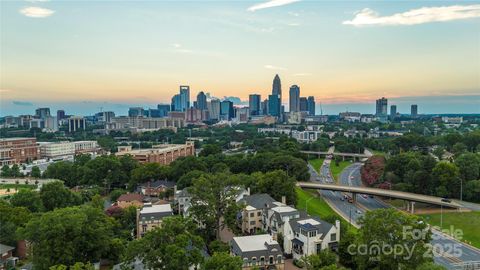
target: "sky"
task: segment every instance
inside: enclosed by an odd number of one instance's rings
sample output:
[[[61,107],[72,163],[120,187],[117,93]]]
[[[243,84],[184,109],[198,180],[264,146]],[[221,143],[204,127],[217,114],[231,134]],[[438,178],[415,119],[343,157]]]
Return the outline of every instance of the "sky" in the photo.
[[[289,0],[257,1],[63,1],[29,0],[29,1],[0,1],[0,115],[31,113],[38,107],[45,106],[66,110],[67,114],[93,114],[101,109],[126,114],[129,106],[152,107],[159,103],[169,103],[172,96],[178,92],[179,85],[190,85],[192,101],[200,90],[217,97],[234,96],[247,100],[250,93],[262,94],[262,100],[271,92],[273,76],[278,73],[282,81],[283,102],[288,105],[288,88],[295,83],[300,86],[301,96],[315,96],[318,110],[331,115],[345,110],[371,113],[375,111],[374,100],[384,96],[402,112],[408,113],[410,104],[419,104],[419,113],[480,113],[480,1],[309,1]]]

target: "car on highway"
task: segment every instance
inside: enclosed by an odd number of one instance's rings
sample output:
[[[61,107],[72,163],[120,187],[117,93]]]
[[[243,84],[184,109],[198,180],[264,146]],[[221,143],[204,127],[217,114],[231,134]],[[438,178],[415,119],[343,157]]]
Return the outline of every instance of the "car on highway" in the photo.
[[[369,197],[365,194],[362,194],[361,196],[366,199]]]
[[[441,200],[442,202],[451,203],[451,200],[447,198],[442,198]]]

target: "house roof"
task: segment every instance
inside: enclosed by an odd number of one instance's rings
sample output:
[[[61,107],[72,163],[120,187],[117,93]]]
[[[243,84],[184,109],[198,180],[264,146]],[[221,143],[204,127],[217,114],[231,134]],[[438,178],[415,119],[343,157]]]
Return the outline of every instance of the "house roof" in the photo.
[[[300,228],[307,231],[316,230],[323,235],[322,236],[322,237],[327,234],[334,225],[324,221],[317,217],[307,217],[305,218],[293,219],[289,221],[289,223],[293,231],[298,232],[300,231]]]
[[[150,187],[151,188],[160,188],[158,187],[172,188],[174,187],[176,183],[172,181],[162,180],[156,180],[156,181],[144,183],[141,186],[141,187],[146,188]]]
[[[142,194],[132,193],[126,193],[128,194],[123,194],[116,200],[119,201],[124,201],[128,202],[135,201],[142,202],[143,200],[143,196]]]
[[[255,208],[256,209],[262,209],[268,206],[268,207],[272,207],[274,202],[276,202],[270,195],[265,193],[260,193],[262,194],[255,194],[247,196],[246,196],[241,200],[238,202],[243,202],[247,205]]]
[[[158,205],[145,205],[140,211],[139,216],[142,220],[144,218],[147,219],[160,219],[164,217],[173,215],[171,205],[169,204],[162,204]]]
[[[15,249],[14,247],[9,246],[2,244],[0,244],[0,254],[2,254],[6,253]]]
[[[260,235],[252,235],[248,236],[234,237],[233,239],[241,250],[242,252],[255,251],[263,250],[267,250],[267,246],[265,245],[278,245],[277,241],[273,240],[272,236],[268,234],[262,234]]]

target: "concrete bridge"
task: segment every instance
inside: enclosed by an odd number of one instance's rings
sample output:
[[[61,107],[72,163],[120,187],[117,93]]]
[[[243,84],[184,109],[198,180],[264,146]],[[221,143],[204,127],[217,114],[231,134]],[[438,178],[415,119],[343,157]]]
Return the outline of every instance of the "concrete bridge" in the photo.
[[[339,156],[343,158],[343,159],[348,158],[353,158],[354,161],[362,159],[371,157],[371,153],[370,155],[365,153],[361,154],[357,153],[350,153],[336,152],[330,151],[326,152],[318,151],[299,151],[302,153],[310,155],[318,156],[319,158],[328,156],[329,155],[335,156]]]
[[[409,202],[407,206],[407,210],[414,214],[414,208],[415,202],[425,203],[429,204],[458,209],[462,208],[462,206],[456,202],[452,201],[449,202],[439,197],[418,194],[406,192],[374,188],[350,186],[330,184],[323,184],[311,182],[297,182],[297,186],[303,188],[316,189],[336,191],[345,192],[351,193],[354,202],[356,202],[356,198],[357,194],[365,194],[384,197],[388,197],[392,198],[401,199]]]

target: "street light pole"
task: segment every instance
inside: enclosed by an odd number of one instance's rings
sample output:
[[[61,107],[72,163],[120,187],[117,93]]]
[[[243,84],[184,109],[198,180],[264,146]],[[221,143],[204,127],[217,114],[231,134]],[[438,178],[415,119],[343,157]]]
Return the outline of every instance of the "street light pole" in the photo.
[[[440,223],[441,227],[440,225],[441,229],[440,227],[441,231],[443,228],[443,205],[441,205],[441,216]]]

